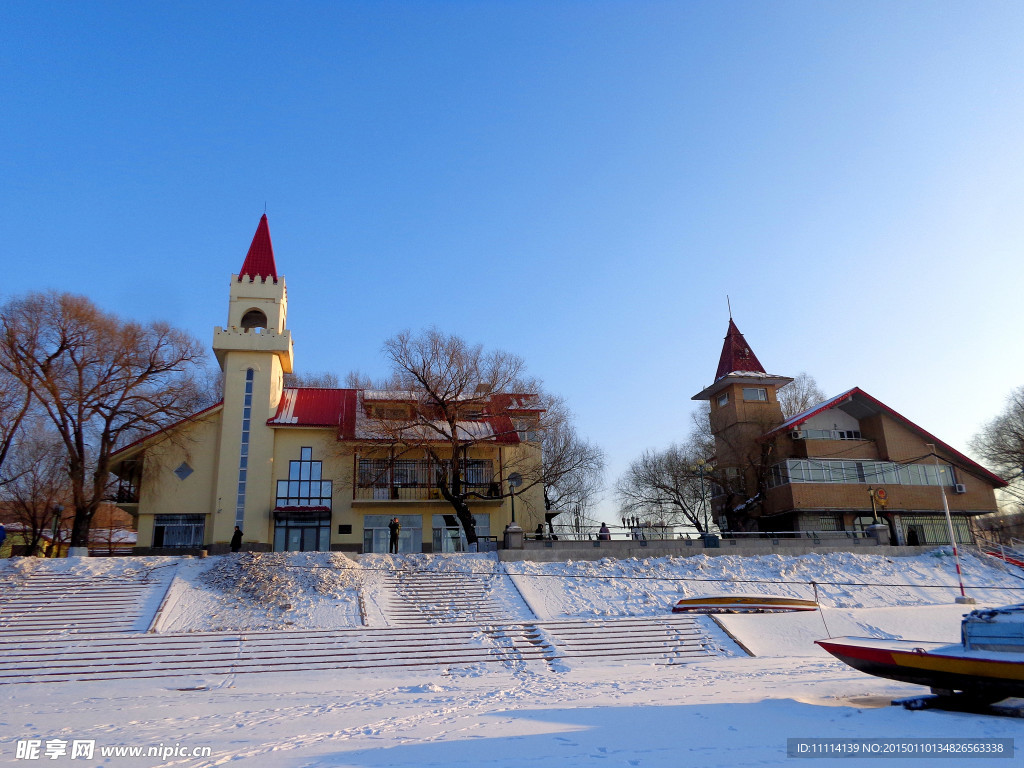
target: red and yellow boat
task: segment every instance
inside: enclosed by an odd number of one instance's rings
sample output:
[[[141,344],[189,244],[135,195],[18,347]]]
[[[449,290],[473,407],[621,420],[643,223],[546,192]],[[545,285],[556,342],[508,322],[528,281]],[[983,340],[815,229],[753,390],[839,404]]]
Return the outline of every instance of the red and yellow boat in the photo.
[[[1009,697],[1024,697],[1024,604],[1001,608],[976,610],[965,616],[962,625],[962,639],[960,644],[848,637],[815,641],[818,645],[845,663],[867,674],[929,687],[935,692],[949,694],[960,692],[973,698],[993,702]]]
[[[814,600],[810,600],[788,597],[751,594],[753,595],[708,595],[681,599],[672,608],[673,613],[693,612],[700,613],[750,613],[808,611],[816,610],[818,606]]]

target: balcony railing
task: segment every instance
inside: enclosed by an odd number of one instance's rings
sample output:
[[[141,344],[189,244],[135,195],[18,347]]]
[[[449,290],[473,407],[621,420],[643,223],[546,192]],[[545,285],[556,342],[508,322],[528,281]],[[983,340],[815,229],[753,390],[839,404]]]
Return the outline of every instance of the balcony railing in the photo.
[[[356,486],[354,496],[354,500],[377,501],[417,501],[444,500],[439,488],[430,486],[376,486],[364,487]],[[464,491],[477,494],[482,497],[500,499],[500,491],[494,483],[485,484],[463,484]]]

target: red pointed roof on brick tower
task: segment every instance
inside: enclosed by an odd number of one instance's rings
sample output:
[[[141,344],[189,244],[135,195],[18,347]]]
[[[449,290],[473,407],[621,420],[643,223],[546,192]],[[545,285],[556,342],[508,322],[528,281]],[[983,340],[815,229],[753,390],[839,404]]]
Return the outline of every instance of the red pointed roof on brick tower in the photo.
[[[732,319],[730,317],[728,329],[715,378],[716,381],[732,372],[752,372],[766,374],[765,370],[756,357]]]
[[[278,278],[267,217],[265,213],[261,219],[238,277],[240,281],[244,275],[252,279],[261,278],[265,279],[269,277],[276,283]]]

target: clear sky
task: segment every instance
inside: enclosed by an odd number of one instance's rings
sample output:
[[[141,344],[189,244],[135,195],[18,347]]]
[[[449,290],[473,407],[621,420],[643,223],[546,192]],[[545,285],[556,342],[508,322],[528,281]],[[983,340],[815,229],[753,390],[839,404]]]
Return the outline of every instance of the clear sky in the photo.
[[[286,277],[298,370],[385,374],[381,343],[399,329],[435,326],[524,356],[532,373],[570,401],[582,433],[607,449],[611,482],[638,453],[685,437],[695,394],[712,381],[728,320],[726,294],[740,329],[770,374],[811,373],[830,396],[856,385],[960,449],[1024,379],[1020,334],[1024,221],[1024,5],[1019,2],[508,2],[0,3],[0,295],[52,288],[78,292],[129,318],[169,320],[207,340],[226,320],[228,279],[239,268],[266,205],[280,274]]]

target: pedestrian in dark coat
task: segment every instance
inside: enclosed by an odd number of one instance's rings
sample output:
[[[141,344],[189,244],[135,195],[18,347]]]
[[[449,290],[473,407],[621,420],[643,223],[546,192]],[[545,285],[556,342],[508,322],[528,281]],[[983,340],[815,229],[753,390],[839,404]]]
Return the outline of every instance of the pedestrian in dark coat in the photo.
[[[388,526],[390,534],[389,541],[389,553],[398,553],[398,545],[401,526],[397,517],[394,517]]]
[[[234,532],[231,538],[230,544],[231,552],[236,553],[239,551],[241,546],[243,533],[241,529],[237,526],[235,526]]]
[[[606,524],[602,523],[599,530],[598,539],[604,541],[611,540],[610,530]]]

